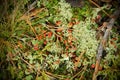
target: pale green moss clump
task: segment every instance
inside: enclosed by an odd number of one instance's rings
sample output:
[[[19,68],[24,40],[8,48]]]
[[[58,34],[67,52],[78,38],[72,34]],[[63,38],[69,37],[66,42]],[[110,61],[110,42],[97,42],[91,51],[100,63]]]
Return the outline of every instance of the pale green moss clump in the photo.
[[[96,38],[96,31],[92,29],[89,28],[93,26],[96,25],[92,23],[90,19],[91,18],[87,19],[84,21],[79,21],[81,22],[77,25],[74,25],[73,30],[73,35],[76,39],[78,41],[74,41],[77,43],[77,49],[78,47],[77,53],[79,53],[85,51],[85,54],[88,59],[90,59],[94,57],[95,57],[97,48],[98,48],[98,43],[99,43]]]

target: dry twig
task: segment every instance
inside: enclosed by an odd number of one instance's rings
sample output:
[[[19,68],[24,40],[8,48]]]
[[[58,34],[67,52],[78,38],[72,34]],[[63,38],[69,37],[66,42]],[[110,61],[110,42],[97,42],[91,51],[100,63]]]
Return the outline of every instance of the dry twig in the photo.
[[[101,60],[104,48],[104,46],[107,42],[107,41],[110,31],[112,28],[115,22],[115,21],[118,17],[120,13],[120,8],[117,10],[116,10],[112,16],[113,17],[108,23],[108,25],[106,25],[107,28],[105,32],[102,40],[99,46],[98,51],[96,58],[97,58],[96,61],[95,71],[94,71],[92,80],[96,80],[97,75],[99,66],[100,64],[100,60]]]
[[[70,80],[72,80],[82,72],[83,72],[80,78],[80,80],[81,80],[82,75],[83,77],[84,71],[86,71],[88,65],[86,65],[81,69],[83,70],[81,70],[73,76]]]
[[[91,0],[88,0],[97,7],[100,8],[108,17],[112,18],[106,11],[102,9],[101,8],[98,4]]]

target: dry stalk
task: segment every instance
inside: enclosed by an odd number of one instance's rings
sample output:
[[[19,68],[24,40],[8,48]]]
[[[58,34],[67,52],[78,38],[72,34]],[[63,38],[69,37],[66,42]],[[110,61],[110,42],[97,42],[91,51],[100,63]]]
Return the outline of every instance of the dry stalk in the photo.
[[[101,8],[98,4],[91,0],[88,0],[97,7],[99,8],[110,18],[112,18],[106,11],[102,9]]]
[[[86,71],[88,65],[86,65],[81,69],[83,70],[81,70],[73,76],[70,80],[72,80],[81,73],[81,72]],[[83,75],[83,73],[80,78],[81,79]]]
[[[88,65],[86,65],[85,67],[84,65],[84,70],[81,75],[79,80],[83,80],[83,76],[86,70]]]
[[[96,58],[96,63],[95,70],[93,74],[92,80],[98,80],[96,79],[97,77],[98,70],[102,56],[105,45],[106,42],[107,44],[107,40],[110,34],[110,31],[114,25],[115,21],[117,18],[118,17],[119,17],[120,12],[120,8],[114,12],[112,16],[113,17],[108,23],[108,24],[107,26],[106,24],[107,28],[105,32],[102,40],[99,46]]]

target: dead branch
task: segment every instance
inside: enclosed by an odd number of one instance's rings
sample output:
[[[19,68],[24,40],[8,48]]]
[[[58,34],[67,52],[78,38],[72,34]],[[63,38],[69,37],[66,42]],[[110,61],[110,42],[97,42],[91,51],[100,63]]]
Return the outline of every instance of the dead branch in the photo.
[[[89,66],[87,65],[85,65],[80,71],[73,76],[70,80],[72,80],[81,73],[82,73],[81,75],[82,77],[85,70],[86,72],[86,68]],[[81,80],[81,76],[80,79]]]
[[[120,8],[114,12],[111,19],[108,23],[108,25],[106,25],[107,28],[105,32],[102,40],[99,46],[98,51],[96,58],[96,62],[95,71],[94,71],[92,80],[96,80],[97,75],[98,71],[98,70],[102,56],[104,48],[104,46],[107,42],[108,37],[110,33],[110,31],[112,28],[115,22],[115,21],[118,17],[120,13]]]
[[[101,9],[102,11],[103,12],[110,18],[112,18],[106,11],[102,9],[101,8],[98,4],[91,0],[88,0],[97,7]]]

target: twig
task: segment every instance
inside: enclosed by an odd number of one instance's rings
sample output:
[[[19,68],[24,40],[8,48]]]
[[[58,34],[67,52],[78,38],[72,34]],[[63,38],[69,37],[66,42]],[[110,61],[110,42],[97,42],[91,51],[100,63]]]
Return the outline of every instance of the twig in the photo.
[[[47,75],[52,78],[63,79],[63,78],[61,78],[61,76],[58,76],[46,71],[45,71],[46,75]],[[28,66],[30,67],[30,70],[32,68],[32,69],[36,70],[35,67],[21,57],[20,57],[22,61],[24,61],[26,64],[28,64]],[[37,70],[37,72],[42,73],[40,70]],[[38,74],[38,73],[37,73]],[[38,76],[38,75],[37,76]]]
[[[77,62],[77,65],[75,65],[75,69],[77,67],[79,62],[84,54],[86,52],[84,51],[83,51],[78,58],[76,64]]]
[[[79,59],[80,61],[83,55],[84,55],[85,51],[84,51],[80,54]]]
[[[46,28],[52,32],[54,33],[52,34],[54,34],[58,37],[62,37],[56,33],[57,32],[51,31],[53,30],[48,28],[53,26],[46,25],[48,26],[43,26]]]
[[[29,12],[29,14],[24,14],[16,21],[18,22],[22,20],[26,20],[24,21],[28,20],[26,19],[30,20],[32,19],[30,18],[36,15],[44,10],[46,9],[44,8],[42,8],[38,9],[40,8],[33,10],[35,11]]]
[[[22,42],[30,47],[32,47],[30,44],[25,41],[24,41],[20,38],[17,36],[12,36],[12,38],[15,38],[19,40],[19,41],[23,41]],[[25,36],[25,35],[24,34],[24,36]]]
[[[28,20],[26,20],[27,24],[28,24],[35,35],[38,40],[38,35],[37,34],[30,21]]]
[[[56,75],[49,72],[45,71],[46,74],[50,76],[61,80],[62,78],[63,80],[62,75]]]
[[[45,71],[46,75],[47,75],[52,78],[63,79],[61,75],[55,75],[49,72]],[[36,70],[37,69],[33,66],[35,65],[32,65],[27,61],[21,57],[20,58],[21,60],[27,64],[30,69],[32,69]],[[37,71],[37,77],[39,72],[41,75],[42,71],[38,70]],[[20,55],[20,54],[19,53],[19,55]]]
[[[73,76],[70,80],[72,80],[82,72],[85,71],[88,65],[86,65],[81,69],[83,70],[81,70]],[[82,75],[81,74],[81,76],[82,76]]]
[[[24,14],[29,14],[29,12],[35,8],[35,4],[36,5],[38,0],[35,0],[32,4],[28,5],[28,11]]]
[[[35,68],[33,66],[21,57],[19,58],[24,62],[29,65],[29,67],[33,68],[34,70]]]
[[[31,21],[31,17],[35,16],[36,15],[42,11],[43,10],[45,9],[43,8],[39,9],[37,9],[34,11],[28,14],[26,14],[26,13],[17,20],[17,22],[23,20],[25,20],[27,24],[28,24],[35,35],[38,40],[38,36],[35,30],[32,25]]]
[[[70,80],[72,80],[83,71],[83,69],[81,70],[73,76]]]
[[[84,70],[81,75],[79,80],[83,80],[83,76],[86,70],[88,65],[87,64],[84,68]]]
[[[98,4],[91,0],[89,0],[89,1],[102,10],[108,17],[112,18],[105,10],[101,9],[101,8]]]
[[[100,64],[101,58],[103,53],[104,47],[105,44],[106,46],[107,41],[110,31],[112,28],[115,22],[115,21],[118,17],[120,13],[120,8],[118,9],[117,9],[114,13],[112,17],[114,17],[109,21],[108,25],[106,25],[107,28],[105,32],[102,40],[99,46],[98,51],[96,58],[96,63],[95,70],[93,74],[92,80],[96,80],[97,75],[99,66]]]

